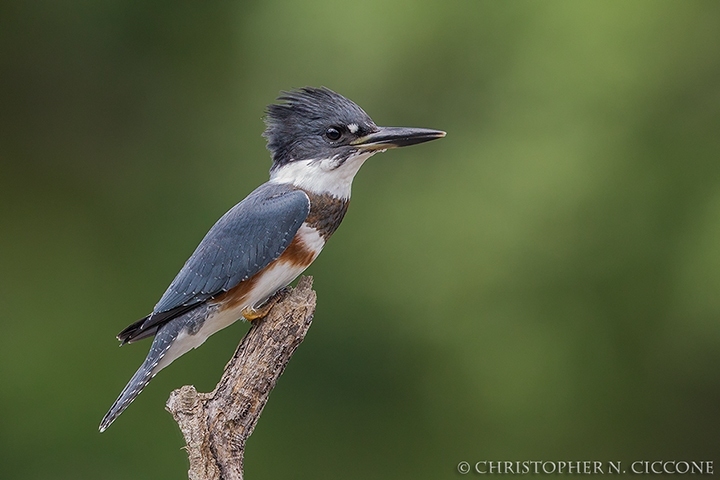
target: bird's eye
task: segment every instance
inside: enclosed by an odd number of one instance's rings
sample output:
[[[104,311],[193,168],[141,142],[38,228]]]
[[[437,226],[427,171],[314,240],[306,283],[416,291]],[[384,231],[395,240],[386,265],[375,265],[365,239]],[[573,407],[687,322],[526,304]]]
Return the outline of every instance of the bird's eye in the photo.
[[[341,137],[341,133],[338,128],[331,127],[326,130],[325,135],[329,140],[333,141],[337,141]]]

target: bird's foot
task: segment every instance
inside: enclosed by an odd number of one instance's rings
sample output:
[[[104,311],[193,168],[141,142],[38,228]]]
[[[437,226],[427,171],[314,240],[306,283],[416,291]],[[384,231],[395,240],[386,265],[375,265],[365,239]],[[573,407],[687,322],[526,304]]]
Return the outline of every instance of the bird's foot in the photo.
[[[251,321],[265,317],[275,305],[284,298],[289,291],[288,287],[284,287],[275,293],[259,306],[248,306],[243,309],[241,313],[246,320]]]

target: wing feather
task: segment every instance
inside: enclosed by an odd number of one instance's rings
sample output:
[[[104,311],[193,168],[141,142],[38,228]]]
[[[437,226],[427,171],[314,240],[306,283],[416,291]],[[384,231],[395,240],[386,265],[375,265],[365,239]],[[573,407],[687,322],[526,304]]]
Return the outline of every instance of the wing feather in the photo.
[[[266,183],[259,187],[219,219],[206,235],[170,285],[149,316],[125,329],[118,337],[125,342],[138,338],[142,332],[162,324],[217,295],[227,291],[256,274],[280,256],[289,245],[309,213],[310,203],[306,194],[287,185]]]

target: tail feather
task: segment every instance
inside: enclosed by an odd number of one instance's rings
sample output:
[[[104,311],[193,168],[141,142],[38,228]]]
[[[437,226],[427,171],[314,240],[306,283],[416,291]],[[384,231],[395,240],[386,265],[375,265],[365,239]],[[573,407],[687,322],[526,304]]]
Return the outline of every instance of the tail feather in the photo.
[[[100,433],[104,432],[141,392],[150,381],[154,375],[151,368],[149,368],[144,363],[133,376],[102,420],[99,427]]]
[[[161,361],[177,337],[180,331],[184,326],[184,322],[171,322],[159,328],[146,359],[122,391],[117,399],[102,420],[99,427],[100,432],[104,432],[141,392],[155,375],[166,365],[161,365]]]

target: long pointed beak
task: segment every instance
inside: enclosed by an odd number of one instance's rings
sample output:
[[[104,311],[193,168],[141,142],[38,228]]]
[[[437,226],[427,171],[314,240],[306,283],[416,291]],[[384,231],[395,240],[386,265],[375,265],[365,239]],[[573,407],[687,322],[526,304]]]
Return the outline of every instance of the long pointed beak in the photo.
[[[446,136],[446,132],[442,131],[422,128],[392,127],[380,127],[377,131],[357,139],[351,143],[351,145],[358,146],[365,150],[381,150],[418,144],[441,138]]]

